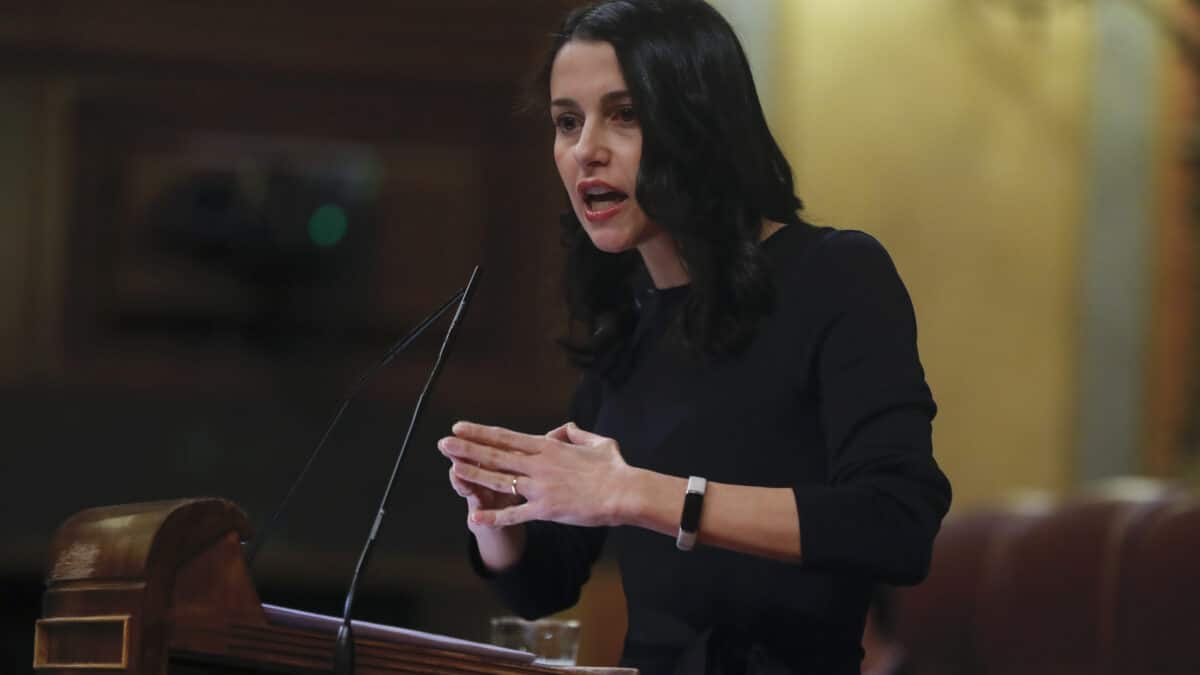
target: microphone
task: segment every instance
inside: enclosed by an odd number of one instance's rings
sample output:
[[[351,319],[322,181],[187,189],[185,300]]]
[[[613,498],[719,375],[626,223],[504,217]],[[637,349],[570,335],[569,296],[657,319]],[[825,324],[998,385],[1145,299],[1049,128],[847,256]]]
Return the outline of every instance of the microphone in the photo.
[[[432,369],[414,407],[408,427],[399,450],[390,476],[387,482],[376,516],[358,560],[345,598],[342,622],[337,634],[333,660],[335,675],[354,675],[355,653],[351,615],[360,578],[370,559],[405,452],[424,406],[424,402],[439,374],[452,345],[454,334],[473,292],[480,270],[476,265],[461,295],[457,309],[452,319]]]
[[[370,381],[399,354],[403,351],[433,323],[439,318],[457,301],[463,297],[468,289],[462,287],[452,297],[392,345],[381,359],[362,373],[327,426],[319,441],[313,450],[283,499],[257,537],[241,543],[247,567],[251,569],[258,553],[271,534],[295,492],[303,480],[349,405],[363,387]]]

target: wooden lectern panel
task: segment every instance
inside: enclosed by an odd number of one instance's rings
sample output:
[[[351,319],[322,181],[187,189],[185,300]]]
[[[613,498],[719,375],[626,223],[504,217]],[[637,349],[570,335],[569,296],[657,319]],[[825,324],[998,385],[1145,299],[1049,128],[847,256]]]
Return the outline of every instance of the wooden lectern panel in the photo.
[[[240,542],[249,536],[248,520],[236,505],[222,499],[188,499],[88,509],[73,516],[62,524],[52,540],[42,615],[35,629],[34,670],[56,675],[199,675],[248,675],[262,673],[330,673],[335,634],[273,625],[268,621],[243,559]],[[552,668],[422,645],[355,638],[357,675],[433,674],[494,675],[537,673],[605,672],[593,669]]]

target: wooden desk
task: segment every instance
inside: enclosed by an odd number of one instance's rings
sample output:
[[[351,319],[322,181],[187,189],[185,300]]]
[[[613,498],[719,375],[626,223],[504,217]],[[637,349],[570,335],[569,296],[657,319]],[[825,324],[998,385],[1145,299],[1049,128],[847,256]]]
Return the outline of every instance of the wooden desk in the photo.
[[[250,534],[246,517],[235,504],[222,499],[191,499],[96,508],[79,512],[63,523],[52,541],[41,619],[36,623],[34,670],[57,675],[192,675],[278,673],[330,673],[335,635],[324,631],[289,628],[269,623],[242,557],[240,542]],[[356,673],[363,675],[407,673],[428,674],[635,673],[624,669],[548,668],[498,656],[403,642],[356,638]]]

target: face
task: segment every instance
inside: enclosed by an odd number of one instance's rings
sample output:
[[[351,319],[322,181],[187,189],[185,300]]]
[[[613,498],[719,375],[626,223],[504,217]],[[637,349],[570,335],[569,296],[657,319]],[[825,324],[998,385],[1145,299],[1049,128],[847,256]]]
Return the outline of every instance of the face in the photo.
[[[664,231],[649,220],[636,201],[635,193],[642,146],[641,128],[613,48],[609,43],[572,40],[560,49],[553,64],[550,79],[551,114],[555,129],[554,155],[557,168],[577,218],[597,248],[612,253],[638,248],[662,236]]]

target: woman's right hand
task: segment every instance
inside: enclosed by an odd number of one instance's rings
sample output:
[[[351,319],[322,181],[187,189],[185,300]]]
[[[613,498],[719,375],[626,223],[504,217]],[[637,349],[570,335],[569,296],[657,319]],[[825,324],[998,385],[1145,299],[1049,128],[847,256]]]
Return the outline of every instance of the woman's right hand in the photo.
[[[496,491],[464,481],[455,474],[455,468],[452,464],[449,474],[451,485],[455,492],[466,500],[468,507],[467,526],[475,538],[481,561],[492,573],[499,573],[515,565],[523,557],[526,540],[526,533],[524,524],[505,527],[498,527],[477,522],[473,516],[477,510],[503,508],[519,504],[524,500],[514,495]]]

